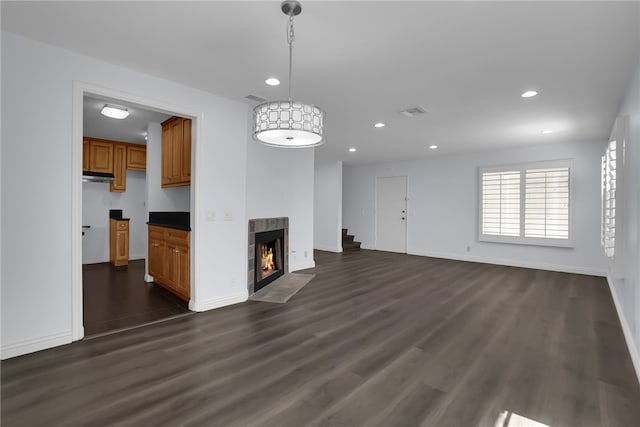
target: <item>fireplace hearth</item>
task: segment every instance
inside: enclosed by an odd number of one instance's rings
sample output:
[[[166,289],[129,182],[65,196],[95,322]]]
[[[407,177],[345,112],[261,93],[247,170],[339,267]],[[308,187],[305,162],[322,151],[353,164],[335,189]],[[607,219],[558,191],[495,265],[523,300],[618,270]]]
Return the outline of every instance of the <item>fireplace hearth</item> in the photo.
[[[248,266],[248,291],[249,295],[268,285],[282,275],[288,273],[288,236],[289,228],[288,217],[278,218],[249,219]]]

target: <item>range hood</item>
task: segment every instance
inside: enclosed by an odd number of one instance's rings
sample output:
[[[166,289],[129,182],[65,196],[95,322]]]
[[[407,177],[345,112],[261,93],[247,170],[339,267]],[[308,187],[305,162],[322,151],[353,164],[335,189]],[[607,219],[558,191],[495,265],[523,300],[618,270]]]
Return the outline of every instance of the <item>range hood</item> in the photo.
[[[114,180],[114,175],[110,173],[106,173],[94,172],[84,171],[83,173],[82,182],[89,182],[112,183]]]

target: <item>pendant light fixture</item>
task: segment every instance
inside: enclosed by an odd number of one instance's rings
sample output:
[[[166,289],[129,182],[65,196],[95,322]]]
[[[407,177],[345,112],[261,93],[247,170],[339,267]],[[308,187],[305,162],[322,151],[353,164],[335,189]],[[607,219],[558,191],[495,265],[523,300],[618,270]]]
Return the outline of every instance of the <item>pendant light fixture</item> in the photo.
[[[289,99],[285,101],[269,101],[259,105],[253,109],[254,125],[253,138],[265,145],[286,148],[303,148],[319,146],[324,142],[325,120],[325,114],[322,109],[314,105],[292,100],[292,65],[293,43],[295,38],[293,23],[293,17],[299,15],[302,10],[300,2],[293,0],[286,0],[281,3],[281,11],[289,17],[287,24],[287,40],[289,47]]]

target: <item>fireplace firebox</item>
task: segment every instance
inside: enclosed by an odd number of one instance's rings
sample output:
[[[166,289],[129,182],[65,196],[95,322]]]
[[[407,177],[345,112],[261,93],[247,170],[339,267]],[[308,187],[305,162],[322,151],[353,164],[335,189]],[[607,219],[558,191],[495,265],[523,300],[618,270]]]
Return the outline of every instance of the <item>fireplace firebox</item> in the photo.
[[[266,286],[285,273],[284,256],[284,229],[267,231],[255,233],[254,280],[254,292]]]

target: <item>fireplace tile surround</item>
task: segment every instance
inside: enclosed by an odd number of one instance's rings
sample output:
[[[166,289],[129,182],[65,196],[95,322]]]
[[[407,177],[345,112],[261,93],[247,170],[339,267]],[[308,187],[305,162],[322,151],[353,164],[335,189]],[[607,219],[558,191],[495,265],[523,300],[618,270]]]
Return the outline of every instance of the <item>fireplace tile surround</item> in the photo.
[[[278,217],[276,218],[268,218],[250,219],[248,226],[248,286],[247,284],[249,295],[254,294],[255,258],[255,234],[257,233],[282,229],[284,230],[284,273],[289,273],[289,265],[288,261],[289,247],[288,237],[289,233],[289,217]]]

